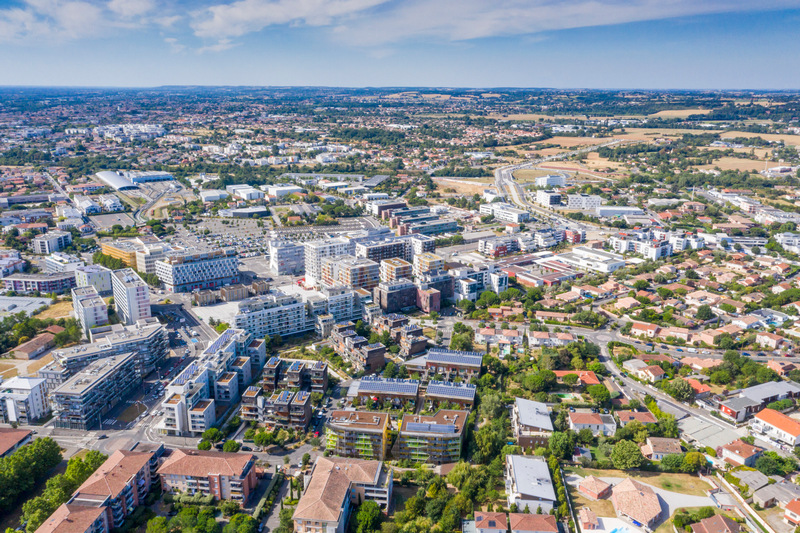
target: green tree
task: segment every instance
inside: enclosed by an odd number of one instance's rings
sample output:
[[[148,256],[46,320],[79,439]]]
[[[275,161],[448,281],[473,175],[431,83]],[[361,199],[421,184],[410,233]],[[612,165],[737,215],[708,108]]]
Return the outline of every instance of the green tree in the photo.
[[[686,380],[680,379],[673,379],[665,388],[665,390],[676,399],[682,402],[688,402],[693,400],[695,396],[694,390]]]
[[[601,405],[607,404],[610,400],[610,393],[606,387],[600,384],[588,386],[586,390],[595,402],[596,404]]]
[[[240,443],[234,440],[229,440],[224,443],[223,447],[223,451],[226,452],[238,452],[241,447]]]
[[[633,469],[641,467],[644,463],[645,459],[641,452],[639,447],[634,442],[626,440],[621,440],[613,447],[610,458],[616,469],[625,470]]]
[[[697,312],[695,316],[700,320],[704,321],[709,320],[714,317],[714,315],[709,305],[702,305],[698,307]]]
[[[221,432],[218,428],[210,428],[202,433],[202,439],[215,443],[222,441],[223,436]]]
[[[467,334],[456,334],[452,336],[450,344],[450,349],[454,350],[463,351],[473,351],[473,345],[472,338]]]
[[[575,446],[575,434],[570,431],[566,432],[554,432],[551,436],[548,443],[548,448],[553,455],[561,459],[566,459],[571,457]]]
[[[219,507],[224,516],[232,516],[240,511],[240,507],[238,503],[232,500],[223,500],[219,505]]]
[[[205,451],[211,450],[212,446],[211,442],[207,440],[201,440],[198,444],[197,446],[198,450]]]
[[[695,473],[707,462],[703,454],[699,452],[689,452],[685,454],[681,468],[682,471],[688,473]]]
[[[500,395],[495,393],[485,394],[481,399],[480,412],[482,417],[491,420],[501,415],[504,409],[504,403]]]
[[[380,526],[381,514],[380,508],[376,502],[370,500],[362,503],[359,507],[356,517],[357,533],[371,533],[377,530]]]
[[[167,518],[162,516],[157,516],[148,521],[146,528],[146,533],[169,533],[168,522]]]

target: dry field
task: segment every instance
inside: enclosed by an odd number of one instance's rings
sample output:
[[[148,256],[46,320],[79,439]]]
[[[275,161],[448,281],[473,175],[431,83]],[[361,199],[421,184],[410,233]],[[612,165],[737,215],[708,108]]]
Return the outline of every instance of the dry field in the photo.
[[[588,508],[594,512],[599,517],[616,517],[616,514],[613,505],[609,499],[604,499],[593,501],[585,497],[581,494],[572,486],[568,485],[569,492],[574,508],[577,510],[584,507]]]
[[[437,185],[437,189],[442,192],[446,189],[453,189],[460,194],[482,194],[485,189],[490,188],[495,179],[489,177],[470,179],[469,181],[465,179],[459,180],[438,177],[434,177],[433,180]]]
[[[699,169],[713,169],[718,168],[722,170],[730,170],[749,171],[753,170],[760,171],[770,167],[777,166],[778,162],[766,161],[758,161],[747,159],[743,159],[732,157],[723,157],[714,161],[714,164],[698,166]]]
[[[42,312],[36,315],[36,318],[45,319],[51,318],[55,319],[67,317],[69,316],[73,309],[72,302],[60,301],[52,305]]]
[[[0,376],[2,376],[3,380],[6,380],[17,375],[18,375],[17,365],[16,361],[13,360],[9,361],[0,361]]]
[[[28,375],[33,375],[44,366],[53,361],[52,351],[51,352],[33,361],[28,364],[27,369]]]
[[[520,169],[513,172],[513,175],[516,180],[521,183],[530,183],[535,181],[535,178],[552,174],[552,171],[541,169]]]
[[[666,110],[662,111],[649,115],[650,117],[665,118],[685,118],[691,115],[703,114],[704,115],[709,113],[712,111],[709,109],[696,109],[686,109]]]
[[[698,477],[687,474],[677,473],[665,473],[641,471],[600,470],[586,469],[579,467],[568,467],[565,471],[577,474],[584,477],[589,475],[593,475],[597,477],[616,477],[620,478],[631,477],[636,480],[664,490],[697,496],[706,496],[705,491],[709,490],[710,486]]]
[[[603,170],[607,169],[618,170],[625,170],[625,166],[624,163],[618,162],[613,162],[601,157],[597,152],[589,152],[586,157],[587,158],[581,162],[590,170]]]
[[[711,151],[716,150],[731,150],[736,153],[741,153],[750,154],[751,150],[759,159],[764,160],[771,152],[771,150],[766,148],[745,147],[739,148],[728,148],[706,147],[697,147],[701,150]]]
[[[609,142],[609,138],[580,137],[562,136],[555,136],[551,138],[537,143],[535,145],[544,144],[556,144],[564,148],[572,148],[582,146],[592,146]]]
[[[728,131],[721,134],[721,138],[725,138],[746,137],[746,138],[759,137],[768,141],[782,141],[787,145],[796,146],[800,146],[800,135],[782,134],[764,134],[736,131]]]

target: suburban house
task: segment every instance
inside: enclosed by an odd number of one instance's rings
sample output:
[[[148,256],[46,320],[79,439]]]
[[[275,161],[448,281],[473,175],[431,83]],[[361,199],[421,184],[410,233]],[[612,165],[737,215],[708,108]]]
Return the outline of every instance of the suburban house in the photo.
[[[559,530],[555,516],[546,514],[534,514],[535,510],[530,513],[509,513],[510,529],[511,533],[558,533]]]
[[[739,439],[733,442],[721,447],[721,458],[725,461],[734,466],[742,466],[753,467],[757,458],[761,455],[763,449],[753,445],[748,444]]]
[[[616,432],[617,425],[612,415],[608,414],[604,414],[587,412],[569,412],[569,427],[574,431],[578,432],[582,429],[590,429],[595,436],[601,435],[610,436]]]
[[[800,422],[780,412],[767,408],[757,413],[750,422],[751,431],[765,436],[773,440],[794,446],[800,445]]]
[[[704,519],[697,523],[691,524],[692,533],[739,533],[742,529],[741,525],[725,515],[716,515],[705,519]]]
[[[603,499],[609,495],[611,491],[611,485],[608,483],[594,476],[586,476],[580,483],[578,487],[578,491],[585,496],[593,500]]]
[[[561,383],[565,375],[574,374],[578,376],[577,385],[586,386],[600,384],[600,381],[593,371],[577,370],[559,370],[554,372],[558,381]]]
[[[647,381],[652,383],[663,380],[667,376],[663,369],[659,366],[655,365],[650,365],[640,371],[639,374],[640,378]]]
[[[651,460],[662,460],[665,456],[673,454],[679,454],[683,453],[679,439],[659,437],[647,437],[645,444],[641,445],[641,449],[642,455]]]
[[[502,512],[475,512],[475,529],[476,533],[507,533],[508,527],[508,519],[506,513]]]
[[[788,481],[783,480],[776,483],[766,485],[760,488],[753,493],[753,502],[765,508],[777,505],[784,509],[793,499],[800,499],[800,486]]]
[[[800,499],[794,499],[788,503],[785,508],[784,519],[785,522],[794,527],[800,526]]]
[[[531,513],[537,513],[540,507],[542,513],[548,514],[553,507],[557,505],[557,499],[547,463],[543,457],[514,455],[508,454],[506,458],[505,479],[506,491],[509,506],[516,504],[517,509],[523,509],[527,506]]]
[[[592,530],[599,529],[600,525],[597,515],[590,509],[585,507],[580,509],[579,514],[579,519],[581,530]]]
[[[707,385],[694,378],[688,378],[686,380],[692,388],[695,394],[695,398],[702,399],[708,397],[711,393],[711,388]]]
[[[638,527],[646,526],[652,528],[661,518],[662,510],[659,498],[651,487],[627,477],[626,479],[614,486],[610,498],[616,513],[620,517],[627,517]]]
[[[636,336],[641,336],[646,337],[651,339],[656,337],[660,328],[655,324],[646,323],[634,322],[632,326],[630,331],[631,335]]]
[[[553,431],[553,427],[548,406],[542,403],[516,397],[512,413],[512,429],[519,445],[524,449],[546,446]]]
[[[775,350],[779,348],[782,345],[788,341],[780,335],[772,333],[766,332],[758,332],[756,336],[756,344]]]
[[[623,427],[632,422],[637,421],[645,425],[648,424],[655,424],[658,420],[653,414],[648,411],[643,412],[631,411],[617,411],[617,417],[619,421],[619,425]]]

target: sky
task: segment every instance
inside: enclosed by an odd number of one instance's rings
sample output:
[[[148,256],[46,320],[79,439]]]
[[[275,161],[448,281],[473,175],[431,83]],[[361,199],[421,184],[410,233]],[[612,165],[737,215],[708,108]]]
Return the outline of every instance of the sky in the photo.
[[[205,85],[391,87],[521,87],[682,89],[800,89],[800,0],[454,0],[0,0],[0,85],[148,87],[166,85]]]

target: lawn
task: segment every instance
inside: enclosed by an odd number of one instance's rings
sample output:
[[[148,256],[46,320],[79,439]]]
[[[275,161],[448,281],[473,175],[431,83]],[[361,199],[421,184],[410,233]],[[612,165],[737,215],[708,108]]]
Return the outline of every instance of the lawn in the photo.
[[[568,484],[570,498],[576,511],[582,507],[586,507],[592,510],[598,517],[615,517],[616,515],[613,505],[609,499],[603,499],[595,501],[590,500],[582,495],[572,486]]]
[[[46,319],[50,318],[55,319],[69,317],[73,309],[72,302],[59,301],[40,313],[36,315],[36,318],[42,319]]]
[[[622,478],[629,477],[658,488],[670,491],[689,495],[702,496],[706,496],[706,491],[710,489],[709,485],[698,477],[680,473],[667,473],[655,472],[585,469],[580,467],[566,467],[566,471],[582,476],[593,475],[597,477],[613,477]]]

